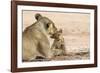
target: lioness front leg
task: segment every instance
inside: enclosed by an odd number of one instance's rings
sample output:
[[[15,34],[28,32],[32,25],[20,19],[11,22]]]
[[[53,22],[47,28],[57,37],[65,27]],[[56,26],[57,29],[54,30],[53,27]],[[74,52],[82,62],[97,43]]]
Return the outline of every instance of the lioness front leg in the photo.
[[[42,49],[39,49],[40,53],[46,58],[44,59],[51,60],[52,56],[53,56],[52,51],[48,42],[44,42],[44,41],[40,43],[40,48]]]

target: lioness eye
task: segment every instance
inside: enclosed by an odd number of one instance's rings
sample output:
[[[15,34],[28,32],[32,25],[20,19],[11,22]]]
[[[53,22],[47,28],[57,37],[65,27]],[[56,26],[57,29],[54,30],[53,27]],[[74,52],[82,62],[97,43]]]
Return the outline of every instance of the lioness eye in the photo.
[[[47,23],[46,28],[49,28],[49,24],[48,25]]]

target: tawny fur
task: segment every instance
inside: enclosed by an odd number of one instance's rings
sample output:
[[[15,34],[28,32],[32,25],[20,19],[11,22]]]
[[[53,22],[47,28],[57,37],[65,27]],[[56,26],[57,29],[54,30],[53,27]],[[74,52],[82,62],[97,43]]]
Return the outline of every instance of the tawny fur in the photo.
[[[59,31],[55,31],[57,32],[50,37],[54,39],[54,41],[51,48],[53,51],[54,56],[57,56],[66,55],[65,45],[63,36],[62,35],[62,30],[60,29]]]
[[[52,56],[52,52],[50,46],[50,42],[48,40],[47,35],[49,35],[54,34],[57,29],[52,21],[49,19],[40,15],[41,14],[37,14],[36,19],[38,20],[30,26],[25,29],[23,33],[23,52],[22,57],[23,61],[31,61],[35,59],[36,59],[37,56],[40,56],[46,59],[50,59]]]

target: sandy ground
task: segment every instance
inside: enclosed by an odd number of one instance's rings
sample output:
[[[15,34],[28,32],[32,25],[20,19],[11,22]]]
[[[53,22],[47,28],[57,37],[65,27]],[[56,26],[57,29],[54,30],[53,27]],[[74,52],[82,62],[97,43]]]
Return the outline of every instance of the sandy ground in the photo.
[[[68,35],[64,36],[66,49],[67,52],[72,52],[76,53],[81,52],[88,52],[89,50],[89,35],[81,35],[77,34],[79,35]]]
[[[89,59],[89,52],[82,52],[80,53],[70,53],[65,56],[56,56],[52,59],[55,60],[84,60]]]

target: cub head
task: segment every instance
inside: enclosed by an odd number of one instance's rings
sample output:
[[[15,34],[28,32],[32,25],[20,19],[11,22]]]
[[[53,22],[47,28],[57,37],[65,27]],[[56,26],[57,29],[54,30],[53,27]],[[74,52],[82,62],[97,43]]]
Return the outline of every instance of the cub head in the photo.
[[[60,37],[62,33],[62,29],[61,29],[57,31],[53,34],[52,34],[51,38],[55,39],[59,39],[59,37]]]

